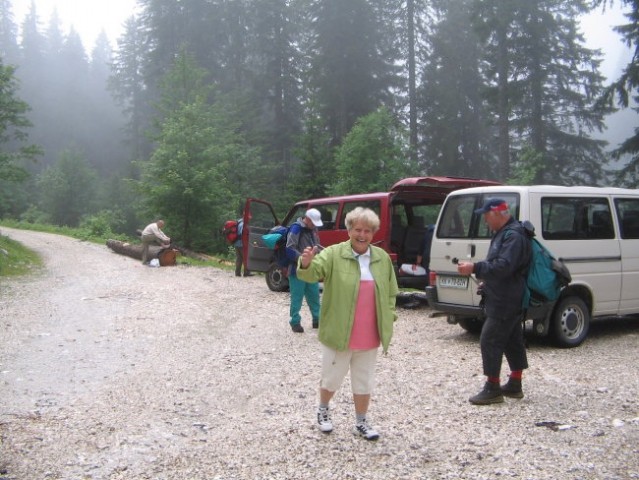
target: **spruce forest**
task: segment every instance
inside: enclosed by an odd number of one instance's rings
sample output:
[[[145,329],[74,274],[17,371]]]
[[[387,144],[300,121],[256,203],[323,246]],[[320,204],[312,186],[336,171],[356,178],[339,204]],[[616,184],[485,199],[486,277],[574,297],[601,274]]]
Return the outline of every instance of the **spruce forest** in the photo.
[[[0,0],[0,218],[73,226],[94,222],[114,232],[131,234],[157,217],[166,218],[169,235],[182,246],[209,253],[227,249],[219,232],[225,219],[238,217],[247,196],[269,200],[282,218],[293,202],[305,198],[386,190],[396,181],[407,176],[445,175],[483,178],[518,184],[607,185],[639,187],[639,124],[621,145],[608,145],[601,138],[607,114],[639,105],[639,1],[627,0],[139,0],[119,39],[100,36],[93,46],[85,46],[73,27],[64,32],[57,14],[41,19],[33,0],[26,18],[15,21],[12,0]],[[586,48],[578,19],[589,11],[607,9],[616,2],[623,7],[627,23],[615,27],[620,44],[632,48],[632,58],[619,77],[606,82],[600,71],[602,52]]]

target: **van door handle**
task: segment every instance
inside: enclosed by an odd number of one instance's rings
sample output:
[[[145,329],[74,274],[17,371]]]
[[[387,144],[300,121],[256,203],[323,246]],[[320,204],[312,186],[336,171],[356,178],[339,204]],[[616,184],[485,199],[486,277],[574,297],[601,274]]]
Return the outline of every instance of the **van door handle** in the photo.
[[[476,250],[476,246],[473,244],[471,244],[470,249],[470,257],[473,258],[475,257]]]

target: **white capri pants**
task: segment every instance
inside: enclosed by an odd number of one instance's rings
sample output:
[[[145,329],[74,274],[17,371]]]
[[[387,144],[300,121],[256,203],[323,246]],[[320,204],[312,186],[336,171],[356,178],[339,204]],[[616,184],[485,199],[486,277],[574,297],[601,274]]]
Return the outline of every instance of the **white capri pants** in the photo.
[[[337,392],[350,368],[352,393],[358,395],[370,395],[373,389],[375,381],[375,371],[378,348],[366,350],[353,350],[337,351],[322,344],[322,367],[320,384],[320,388],[327,390],[331,392]]]

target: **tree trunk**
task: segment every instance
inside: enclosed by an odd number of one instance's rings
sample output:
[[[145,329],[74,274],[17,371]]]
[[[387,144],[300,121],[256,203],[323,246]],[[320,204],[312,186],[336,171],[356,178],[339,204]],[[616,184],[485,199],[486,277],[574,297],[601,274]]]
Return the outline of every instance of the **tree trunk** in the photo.
[[[133,244],[116,240],[110,239],[106,241],[107,248],[108,247],[115,252],[141,261],[142,257],[142,244]],[[156,258],[162,247],[157,246],[149,246],[149,259]]]
[[[133,244],[112,239],[106,241],[107,248],[108,247],[116,253],[122,254],[141,261],[142,257],[142,244]],[[173,245],[171,245],[171,249],[177,250],[180,254],[188,257],[203,261],[210,261],[211,257],[191,251],[187,249]],[[163,247],[151,245],[149,248],[149,259],[158,258],[158,254],[164,249]]]

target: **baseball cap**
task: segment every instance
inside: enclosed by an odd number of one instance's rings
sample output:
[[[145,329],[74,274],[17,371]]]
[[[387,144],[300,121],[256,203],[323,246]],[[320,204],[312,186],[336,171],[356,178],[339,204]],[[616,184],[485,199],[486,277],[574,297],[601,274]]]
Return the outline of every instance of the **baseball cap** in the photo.
[[[320,227],[324,225],[321,219],[321,215],[319,211],[316,209],[312,208],[308,210],[307,210],[305,214],[306,217],[310,218],[312,222],[316,227]]]
[[[491,198],[486,200],[481,208],[475,210],[475,213],[480,214],[484,214],[490,211],[505,211],[509,209],[508,205],[504,199],[498,198]]]

